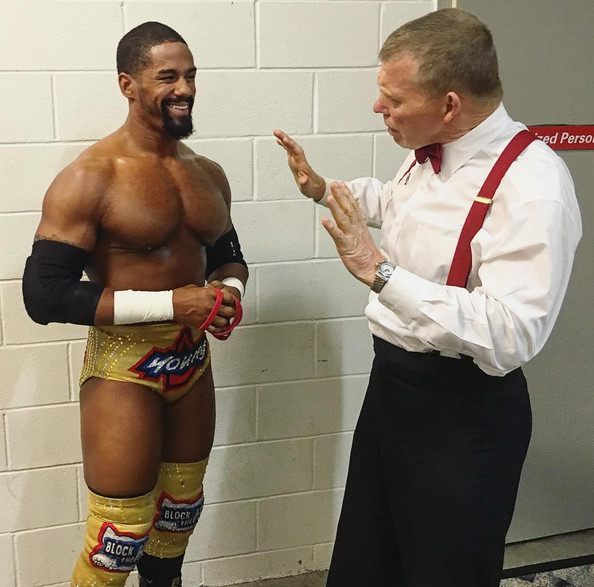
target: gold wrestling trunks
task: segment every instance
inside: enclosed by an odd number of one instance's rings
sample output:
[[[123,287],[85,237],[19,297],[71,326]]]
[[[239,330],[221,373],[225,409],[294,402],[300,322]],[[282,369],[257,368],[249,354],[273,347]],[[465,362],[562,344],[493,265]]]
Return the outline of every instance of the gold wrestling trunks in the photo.
[[[204,331],[173,323],[158,323],[154,324],[90,327],[82,370],[79,381],[80,386],[91,377],[135,383],[146,386],[158,392],[166,402],[172,402],[183,396],[200,377],[208,366],[210,358],[208,342]]]

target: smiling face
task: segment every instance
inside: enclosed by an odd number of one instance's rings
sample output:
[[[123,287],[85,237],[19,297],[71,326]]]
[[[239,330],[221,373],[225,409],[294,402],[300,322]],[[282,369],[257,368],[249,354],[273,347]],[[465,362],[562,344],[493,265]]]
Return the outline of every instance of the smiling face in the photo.
[[[404,148],[415,149],[436,142],[440,142],[445,128],[445,118],[447,111],[447,104],[446,99],[437,98],[428,94],[416,81],[418,63],[413,57],[404,56],[399,59],[382,63],[378,76],[378,82],[380,94],[373,106],[374,112],[382,114],[389,133],[397,144]]]
[[[161,130],[176,139],[181,139],[190,135],[193,131],[193,126],[191,113],[196,92],[195,83],[196,69],[191,52],[185,44],[177,42],[169,42],[152,47],[148,54],[149,62],[135,77],[137,88],[137,100],[141,115],[151,127]]]

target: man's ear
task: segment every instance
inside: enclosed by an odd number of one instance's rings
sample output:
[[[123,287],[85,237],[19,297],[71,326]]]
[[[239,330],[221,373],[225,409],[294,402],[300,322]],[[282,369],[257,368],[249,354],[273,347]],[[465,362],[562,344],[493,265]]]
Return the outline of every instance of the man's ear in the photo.
[[[459,95],[455,92],[449,92],[446,96],[445,110],[444,115],[444,122],[449,123],[457,116],[460,111],[461,107],[461,99]]]
[[[121,92],[126,98],[130,99],[134,99],[136,94],[135,89],[135,82],[133,78],[129,74],[125,73],[120,73],[118,76],[118,82]]]

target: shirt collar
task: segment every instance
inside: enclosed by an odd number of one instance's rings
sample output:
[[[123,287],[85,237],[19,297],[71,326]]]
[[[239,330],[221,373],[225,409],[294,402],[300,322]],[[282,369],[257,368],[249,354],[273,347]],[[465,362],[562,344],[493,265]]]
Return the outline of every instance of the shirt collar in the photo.
[[[509,128],[509,124],[512,120],[507,113],[502,102],[497,109],[488,117],[476,127],[455,141],[443,145],[443,159],[441,172],[439,176],[442,181],[446,181],[449,177],[469,160]]]

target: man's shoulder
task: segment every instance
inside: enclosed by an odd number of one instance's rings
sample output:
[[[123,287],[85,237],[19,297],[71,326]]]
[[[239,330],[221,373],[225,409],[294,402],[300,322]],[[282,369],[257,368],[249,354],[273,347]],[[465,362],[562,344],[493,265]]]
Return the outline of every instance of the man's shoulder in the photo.
[[[103,139],[86,149],[62,171],[67,175],[83,181],[108,181],[113,175],[116,162],[118,158],[118,153],[113,151]]]
[[[190,163],[197,171],[206,176],[225,192],[228,191],[228,183],[226,175],[221,165],[214,161],[202,155],[198,154],[183,143],[180,143],[179,152],[181,159]]]
[[[513,198],[518,205],[530,202],[547,200],[565,204],[575,207],[575,190],[572,178],[568,168],[563,159],[547,145],[539,140],[535,140],[520,154],[510,167],[504,178],[502,186],[513,186]]]
[[[70,201],[72,197],[81,198],[88,202],[101,200],[112,182],[115,174],[115,157],[111,156],[98,143],[86,149],[72,162],[60,171],[50,186],[45,198],[49,198],[53,201],[66,199]]]
[[[180,142],[178,149],[179,154],[181,159],[190,163],[207,173],[215,172],[223,172],[222,167],[215,161],[197,153],[185,144]]]

